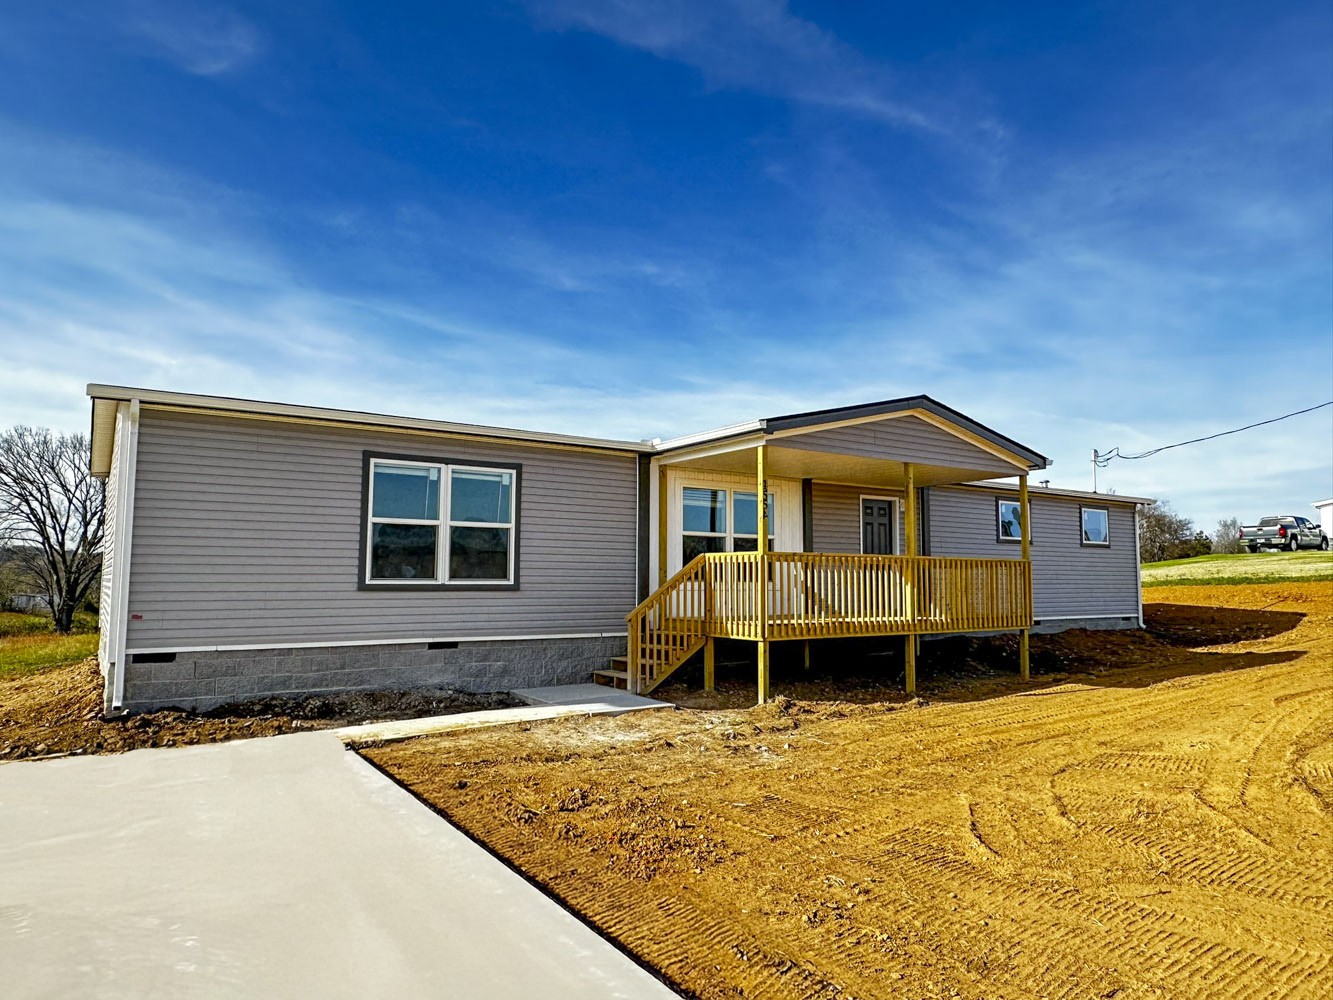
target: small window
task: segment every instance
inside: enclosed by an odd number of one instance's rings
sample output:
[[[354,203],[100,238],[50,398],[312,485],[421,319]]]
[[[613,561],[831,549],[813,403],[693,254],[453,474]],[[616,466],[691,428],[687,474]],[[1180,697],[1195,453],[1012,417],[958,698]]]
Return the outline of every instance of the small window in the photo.
[[[365,573],[361,584],[392,585],[515,584],[515,536],[517,468],[486,468],[400,459],[376,459],[366,456],[368,482]]]
[[[1021,543],[1022,537],[1021,505],[1016,501],[997,499],[997,539],[1002,542],[1010,542]]]
[[[1104,508],[1081,507],[1081,533],[1082,544],[1086,546],[1109,546],[1109,520],[1108,511]]]

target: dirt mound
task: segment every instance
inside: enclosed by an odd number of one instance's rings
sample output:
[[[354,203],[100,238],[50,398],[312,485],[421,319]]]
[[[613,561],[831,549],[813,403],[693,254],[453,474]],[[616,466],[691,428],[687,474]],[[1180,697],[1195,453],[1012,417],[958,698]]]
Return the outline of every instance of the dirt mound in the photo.
[[[203,718],[178,710],[154,712],[108,721],[102,718],[102,679],[94,660],[9,681],[0,686],[0,759],[17,759],[62,754],[121,752],[143,747],[159,747],[223,741],[254,736],[268,736],[310,727],[297,720],[281,716],[253,716],[246,718]]]
[[[515,707],[524,703],[507,693],[470,693],[441,688],[430,688],[407,691],[360,691],[313,695],[299,698],[271,697],[235,703],[198,715],[205,719],[245,717],[283,717],[295,720],[319,721],[335,725],[424,717],[461,712]]]

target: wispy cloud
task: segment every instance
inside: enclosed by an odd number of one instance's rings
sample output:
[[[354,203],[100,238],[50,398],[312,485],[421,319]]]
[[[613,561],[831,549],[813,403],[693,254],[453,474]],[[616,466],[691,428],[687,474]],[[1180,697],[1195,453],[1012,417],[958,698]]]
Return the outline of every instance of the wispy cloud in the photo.
[[[107,381],[620,437],[670,436],[761,415],[926,392],[1054,457],[1055,484],[1089,486],[1091,448],[1144,449],[1268,417],[1326,397],[1333,353],[1329,340],[1328,109],[1285,99],[1311,89],[1288,81],[1266,92],[1235,66],[1239,86],[1213,114],[1193,114],[1156,134],[1109,128],[1077,145],[1032,142],[1017,129],[1023,168],[996,173],[997,186],[939,185],[885,163],[881,138],[910,149],[943,119],[883,70],[779,4],[745,0],[672,8],[567,0],[534,16],[548,28],[589,31],[698,69],[710,86],[766,93],[809,108],[796,141],[764,142],[753,176],[727,176],[751,198],[733,212],[683,189],[669,210],[645,219],[636,201],[590,182],[587,213],[555,212],[520,179],[500,195],[424,181],[419,190],[313,190],[304,202],[237,190],[96,145],[0,126],[0,421],[86,427],[85,381]],[[1100,481],[1124,492],[1166,496],[1201,523],[1273,504],[1295,508],[1330,489],[1326,414],[1289,428],[1318,447],[1257,451],[1244,435],[1105,470]],[[1281,340],[1304,347],[1303,364],[1272,375],[1254,371],[1247,347]],[[842,129],[848,116],[909,127]]]
[[[188,73],[201,76],[216,76],[239,70],[254,60],[263,51],[263,36],[253,23],[229,7],[206,0],[130,0],[121,11],[114,12],[123,31],[145,45],[155,54]]]
[[[711,87],[748,90],[914,129],[942,132],[946,126],[924,100],[906,100],[890,71],[863,58],[857,51],[816,25],[791,13],[783,0],[691,0],[681,3],[657,3],[650,0],[560,0],[532,5],[536,22],[553,28],[585,30],[696,68]]]
[[[463,299],[385,270],[363,291],[329,290],[249,222],[263,216],[263,203],[132,160],[11,130],[3,135],[19,164],[70,164],[69,177],[58,169],[8,174],[0,209],[0,330],[8,365],[0,371],[0,424],[24,421],[79,428],[87,422],[82,382],[107,381],[632,438],[670,435],[767,414],[927,391],[1053,456],[1056,484],[1088,486],[1091,448],[1148,448],[1286,411],[1293,392],[1318,393],[1333,359],[1317,344],[1310,370],[1279,379],[1245,379],[1233,351],[1208,351],[1208,324],[1223,324],[1252,290],[1228,291],[1188,253],[1144,248],[1110,224],[1120,206],[1070,215],[1082,170],[987,217],[989,251],[961,265],[954,239],[885,232],[856,244],[853,261],[829,257],[827,274],[806,276],[812,308],[831,305],[843,288],[890,275],[892,294],[862,294],[852,312],[782,317],[743,290],[710,287],[708,261],[684,273],[687,290],[639,272],[651,265],[621,244],[571,247],[499,212],[476,227],[427,212],[410,212],[411,254],[445,255],[475,248],[504,274],[477,289],[480,300],[505,286],[520,304],[507,322]],[[1237,497],[1210,485],[1219,481],[1318,483],[1328,460],[1321,451],[1256,453],[1240,437],[1172,454],[1170,460],[1116,465],[1100,481],[1126,492],[1168,496],[1203,524],[1236,511]],[[644,316],[640,299],[656,286],[681,313],[679,331],[663,316]],[[1252,281],[1280,283],[1291,262],[1279,254]],[[635,331],[596,328],[595,313],[635,317]],[[598,308],[557,313],[571,295]],[[690,248],[681,245],[664,256],[684,263]],[[852,210],[833,201],[829,213]]]
[[[257,210],[246,198],[122,157],[99,157],[98,150],[11,130],[0,135],[28,153],[17,162],[78,162],[78,189],[57,169],[47,176],[0,172],[8,192],[0,198],[0,333],[7,364],[0,368],[0,425],[30,421],[74,430],[87,424],[82,388],[87,380],[124,383],[631,438],[672,432],[711,424],[717,409],[753,413],[773,405],[771,389],[717,372],[662,370],[652,380],[642,377],[655,346],[627,340],[619,351],[547,334],[540,314],[523,327],[498,326],[425,294],[380,292],[350,293],[325,289],[245,223]],[[555,294],[524,254],[511,273]],[[588,261],[588,270],[610,276],[616,269]],[[647,265],[635,261],[620,273],[634,274]]]

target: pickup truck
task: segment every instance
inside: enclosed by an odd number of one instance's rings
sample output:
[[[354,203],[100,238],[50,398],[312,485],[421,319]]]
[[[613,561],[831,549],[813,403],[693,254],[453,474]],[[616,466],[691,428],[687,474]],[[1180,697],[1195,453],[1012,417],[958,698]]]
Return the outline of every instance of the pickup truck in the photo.
[[[1295,516],[1270,516],[1262,518],[1257,525],[1241,527],[1238,534],[1239,543],[1253,553],[1262,548],[1282,549],[1293,552],[1303,548],[1327,550],[1330,543],[1320,526],[1303,517]]]

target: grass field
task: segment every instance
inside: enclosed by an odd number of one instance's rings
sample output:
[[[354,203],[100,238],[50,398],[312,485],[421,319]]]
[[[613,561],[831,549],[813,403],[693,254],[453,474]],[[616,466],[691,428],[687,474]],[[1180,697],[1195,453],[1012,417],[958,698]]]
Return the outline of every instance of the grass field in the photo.
[[[17,677],[77,662],[96,654],[98,641],[95,616],[83,614],[76,616],[74,634],[62,635],[54,632],[50,618],[45,616],[7,612],[0,612],[0,678]]]
[[[1230,555],[1213,555],[1143,564],[1142,581],[1144,587],[1168,585],[1235,585],[1269,583],[1281,581],[1299,581],[1308,582],[1333,581],[1333,552],[1306,551],[1294,553],[1245,553]]]

